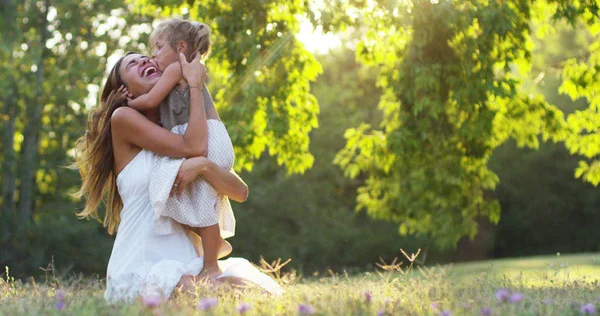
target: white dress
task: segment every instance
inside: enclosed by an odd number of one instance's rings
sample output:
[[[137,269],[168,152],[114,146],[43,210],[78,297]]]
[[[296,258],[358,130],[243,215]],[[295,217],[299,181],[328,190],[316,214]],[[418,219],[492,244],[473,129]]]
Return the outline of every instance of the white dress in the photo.
[[[104,298],[109,302],[130,301],[141,296],[168,298],[182,276],[186,274],[197,275],[203,267],[203,258],[198,256],[193,244],[186,233],[182,231],[167,235],[156,235],[153,226],[153,210],[149,199],[148,188],[151,176],[154,154],[146,150],[142,150],[121,172],[117,178],[118,190],[124,205],[121,214],[121,219],[107,270],[107,287]],[[231,258],[218,262],[223,273],[220,277],[238,277],[257,284],[269,292],[276,295],[283,293],[281,286],[268,276],[257,269],[248,261],[242,258]]]
[[[180,231],[182,227],[178,223],[194,227],[206,227],[218,224],[223,238],[232,237],[235,233],[235,218],[228,198],[214,189],[205,179],[199,178],[189,183],[179,198],[170,198],[169,195],[180,167],[185,159],[174,159],[169,157],[157,155],[153,166],[149,189],[151,203],[154,209],[154,225],[155,233],[165,235]],[[219,120],[209,119],[207,123],[208,129],[208,152],[207,159],[228,171],[233,167],[234,159],[234,149],[229,135],[223,123]],[[187,124],[172,127],[171,132],[182,135],[186,132]]]

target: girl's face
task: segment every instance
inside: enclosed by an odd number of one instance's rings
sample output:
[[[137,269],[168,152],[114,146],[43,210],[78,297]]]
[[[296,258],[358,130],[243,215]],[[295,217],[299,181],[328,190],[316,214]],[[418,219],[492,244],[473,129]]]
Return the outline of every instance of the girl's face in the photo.
[[[179,53],[173,49],[169,43],[163,35],[155,41],[154,46],[155,48],[152,54],[152,58],[157,64],[160,71],[163,72],[166,68],[166,67],[172,63],[179,61]]]

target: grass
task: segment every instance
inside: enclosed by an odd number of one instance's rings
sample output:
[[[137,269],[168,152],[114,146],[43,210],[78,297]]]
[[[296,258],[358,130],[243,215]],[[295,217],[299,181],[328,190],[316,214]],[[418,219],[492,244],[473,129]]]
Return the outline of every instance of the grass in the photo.
[[[235,315],[246,309],[245,315],[292,315],[313,313],[323,315],[439,315],[445,312],[450,312],[455,315],[480,315],[488,307],[492,315],[579,315],[583,305],[588,304],[588,312],[600,307],[600,254],[578,254],[576,255],[550,256],[485,261],[428,268],[411,268],[393,264],[382,266],[387,271],[369,272],[358,275],[334,274],[322,278],[300,279],[292,273],[281,278],[286,292],[282,297],[270,297],[255,289],[210,291],[205,287],[199,287],[194,295],[180,295],[168,302],[138,301],[131,304],[108,305],[102,299],[104,280],[48,277],[43,283],[14,281],[9,276],[0,281],[0,315],[60,315],[64,314],[83,315],[167,315],[172,314],[195,315]],[[512,294],[523,293],[522,301],[512,303],[508,301],[502,302],[496,297],[499,289],[504,289]],[[198,304],[211,305],[207,298],[218,298],[217,304],[204,310],[199,309]],[[60,299],[61,294],[56,295],[59,289],[63,291],[64,298]],[[518,294],[512,298],[518,300]]]

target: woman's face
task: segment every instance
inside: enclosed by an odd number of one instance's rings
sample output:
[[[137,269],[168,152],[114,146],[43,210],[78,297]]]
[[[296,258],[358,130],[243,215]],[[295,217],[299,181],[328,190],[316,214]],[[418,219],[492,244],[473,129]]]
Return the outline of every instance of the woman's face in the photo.
[[[153,86],[157,83],[160,78],[161,74],[155,62],[151,60],[146,56],[139,54],[126,55],[122,61],[118,70],[121,78],[123,82],[131,94],[135,97],[142,95],[149,92]]]
[[[179,53],[173,49],[169,43],[165,38],[165,36],[161,36],[155,41],[154,46],[155,48],[151,56],[158,66],[158,67],[161,72],[165,70],[168,65],[175,62],[179,61]]]

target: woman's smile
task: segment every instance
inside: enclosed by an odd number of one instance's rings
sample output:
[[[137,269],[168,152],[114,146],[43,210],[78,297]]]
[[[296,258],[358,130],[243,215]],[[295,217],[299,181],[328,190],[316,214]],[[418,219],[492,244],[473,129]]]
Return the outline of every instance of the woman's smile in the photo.
[[[149,62],[139,68],[141,69],[140,77],[145,78],[151,79],[152,78],[159,78],[161,75],[157,67],[152,64],[154,63]]]
[[[122,78],[129,91],[136,97],[146,93],[156,84],[162,75],[155,61],[150,59],[146,56],[139,54],[131,54],[124,58],[119,71]]]

